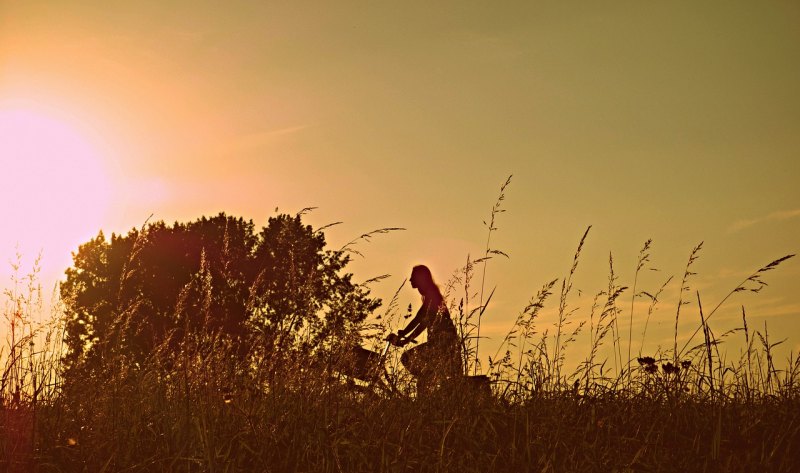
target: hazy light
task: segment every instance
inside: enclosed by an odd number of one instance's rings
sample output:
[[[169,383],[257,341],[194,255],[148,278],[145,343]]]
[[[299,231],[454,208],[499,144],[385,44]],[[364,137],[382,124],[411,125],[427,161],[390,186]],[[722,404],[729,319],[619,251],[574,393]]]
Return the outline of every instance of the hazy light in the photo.
[[[0,208],[3,223],[0,232],[0,273],[6,273],[16,248],[29,260],[43,251],[43,270],[61,271],[70,264],[70,251],[76,249],[79,244],[97,233],[108,208],[111,189],[102,158],[90,141],[66,121],[38,110],[19,108],[0,108]]]

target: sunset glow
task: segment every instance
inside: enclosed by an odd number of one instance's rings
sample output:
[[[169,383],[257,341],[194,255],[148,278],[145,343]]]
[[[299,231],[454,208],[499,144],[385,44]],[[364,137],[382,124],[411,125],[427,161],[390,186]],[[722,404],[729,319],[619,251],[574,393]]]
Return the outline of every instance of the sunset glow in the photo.
[[[0,0],[0,471],[411,471],[464,472],[757,471],[800,472],[800,70],[800,2],[474,1],[445,0],[400,2],[229,0],[225,2]]]
[[[376,228],[402,227],[408,230],[374,239],[349,268],[360,281],[385,273],[393,277],[374,285],[374,294],[389,301],[415,264],[428,264],[440,283],[486,251],[486,221],[502,181],[514,174],[490,246],[511,256],[489,262],[485,290],[498,286],[482,326],[487,356],[541,283],[565,275],[581,234],[592,225],[575,282],[583,317],[592,303],[591,295],[605,288],[611,253],[617,275],[631,286],[641,244],[653,239],[653,270],[639,276],[637,290],[655,291],[671,275],[657,313],[647,322],[647,301],[631,295],[635,332],[648,328],[646,352],[673,345],[674,315],[688,254],[701,240],[706,242],[695,272],[704,299],[714,305],[747,274],[778,257],[798,252],[800,229],[800,132],[800,57],[797,7],[734,2],[724,8],[666,3],[608,8],[555,2],[513,2],[505,7],[448,2],[436,8],[420,2],[400,7],[330,3],[231,2],[227,6],[86,2],[75,4],[35,0],[7,3],[0,12],[0,163],[0,273],[6,272],[16,244],[29,262],[41,250],[51,269],[43,278],[47,287],[71,265],[70,252],[99,232],[124,234],[147,221],[189,221],[223,211],[263,224],[271,214],[317,207],[304,218],[315,227],[343,221],[325,232],[332,249]],[[768,320],[776,332],[800,332],[796,302],[800,264],[786,264],[760,299],[737,293],[714,317],[721,333],[736,327],[745,303],[757,325]],[[678,330],[685,336],[695,330],[698,317],[684,318]],[[404,304],[417,295],[407,287],[399,295]],[[552,324],[555,313],[544,311],[541,321]]]
[[[15,246],[25,257],[43,252],[43,264],[64,266],[70,263],[69,254],[77,245],[96,234],[109,205],[110,185],[102,158],[89,140],[67,121],[45,112],[23,108],[1,108],[0,113],[0,154],[3,166],[0,183],[0,200],[3,204],[3,227],[0,238],[4,266]]]

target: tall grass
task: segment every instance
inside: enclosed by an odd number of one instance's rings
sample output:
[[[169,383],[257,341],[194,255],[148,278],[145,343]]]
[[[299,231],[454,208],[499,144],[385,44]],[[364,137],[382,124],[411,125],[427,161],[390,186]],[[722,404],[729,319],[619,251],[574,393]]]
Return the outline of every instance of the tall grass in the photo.
[[[675,320],[695,317],[704,339],[693,345],[694,335],[684,341],[676,330],[671,351],[633,354],[634,304],[624,318],[621,297],[627,294],[609,255],[609,276],[585,315],[574,307],[572,285],[590,229],[581,236],[566,277],[546,282],[521,310],[486,367],[493,383],[490,397],[471,386],[469,378],[454,380],[429,397],[419,398],[393,351],[386,363],[389,391],[346,377],[338,367],[349,362],[346,355],[321,359],[310,353],[263,351],[257,334],[245,345],[246,356],[224,335],[202,326],[193,328],[177,347],[166,342],[138,363],[119,352],[86,376],[64,380],[60,341],[63,319],[56,307],[53,319],[34,324],[37,305],[42,303],[35,275],[14,279],[12,289],[6,292],[3,316],[8,335],[2,354],[0,389],[0,467],[3,471],[80,472],[127,471],[225,472],[242,471],[488,471],[766,471],[800,471],[800,360],[795,354],[782,363],[774,358],[777,342],[766,326],[753,328],[742,305],[742,327],[716,337],[711,316],[734,294],[764,287],[763,276],[792,256],[783,257],[757,270],[707,313],[696,289],[697,313],[688,308],[693,264],[702,246],[693,248],[680,285]],[[476,373],[480,318],[485,315],[490,298],[480,300],[486,259],[469,260],[445,287],[465,347],[464,373]],[[365,342],[377,349],[385,335],[399,326],[404,315],[399,302],[400,287],[382,312],[364,326]],[[649,261],[649,239],[640,253],[630,295],[650,300],[641,337],[643,347],[648,323],[671,277],[654,291],[639,290],[638,274]],[[570,355],[582,360],[571,372],[564,362],[579,337],[588,339],[588,351]],[[727,337],[742,337],[745,348],[734,358],[719,347]],[[555,325],[547,326],[539,319],[554,295]],[[194,284],[211,297],[201,270]],[[480,288],[473,285],[477,271],[482,271]],[[119,306],[120,324],[130,311]],[[176,311],[191,309],[176,300]]]

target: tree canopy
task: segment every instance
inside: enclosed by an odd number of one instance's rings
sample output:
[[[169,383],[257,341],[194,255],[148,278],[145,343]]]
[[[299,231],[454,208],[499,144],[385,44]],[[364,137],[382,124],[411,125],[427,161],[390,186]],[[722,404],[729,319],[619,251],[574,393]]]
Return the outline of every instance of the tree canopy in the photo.
[[[257,231],[253,222],[221,214],[214,217],[170,225],[160,221],[107,239],[101,231],[97,237],[81,245],[73,255],[73,266],[68,269],[60,291],[66,310],[66,360],[69,367],[92,367],[107,357],[122,355],[133,362],[144,360],[155,348],[177,349],[189,334],[200,331],[217,333],[229,338],[241,347],[255,341],[267,352],[302,350],[309,352],[334,340],[353,336],[358,325],[380,305],[380,299],[371,298],[368,288],[353,282],[352,275],[344,270],[350,259],[347,251],[327,249],[324,234],[303,223],[301,215],[280,215],[270,218],[266,226]]]

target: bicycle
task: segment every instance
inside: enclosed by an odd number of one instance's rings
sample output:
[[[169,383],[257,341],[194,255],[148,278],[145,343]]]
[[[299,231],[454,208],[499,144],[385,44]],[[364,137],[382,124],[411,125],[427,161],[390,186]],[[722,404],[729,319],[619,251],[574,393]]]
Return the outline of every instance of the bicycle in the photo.
[[[380,353],[358,346],[352,347],[344,362],[334,368],[340,374],[367,384],[359,387],[360,390],[379,392],[389,397],[401,394],[397,386],[396,381],[386,368],[386,361],[391,348],[400,338],[394,333],[385,339],[385,344]],[[435,388],[428,395],[461,387],[458,391],[472,398],[487,400],[492,398],[491,381],[487,375],[466,375],[462,374],[456,378],[444,379],[438,381]],[[422,394],[418,392],[418,397]]]
[[[391,345],[387,340],[381,352],[376,352],[357,345],[345,351],[341,357],[332,367],[333,371],[347,378],[352,387],[359,391],[380,393],[388,397],[399,394],[395,381],[391,376],[385,365]],[[366,384],[361,385],[354,383],[358,381]]]

